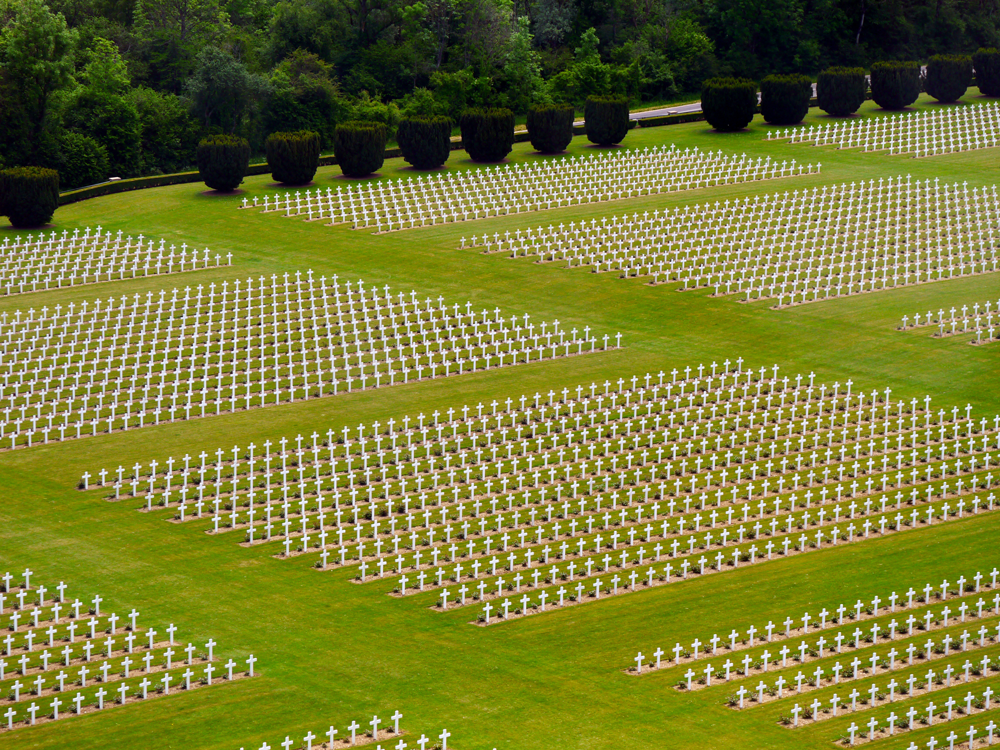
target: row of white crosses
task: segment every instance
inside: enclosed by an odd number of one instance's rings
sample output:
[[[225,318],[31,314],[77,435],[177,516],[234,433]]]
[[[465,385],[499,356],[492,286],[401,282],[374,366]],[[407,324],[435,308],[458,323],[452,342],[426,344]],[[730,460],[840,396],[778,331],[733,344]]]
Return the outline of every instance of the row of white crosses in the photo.
[[[744,650],[742,656],[728,655],[724,663],[710,663],[694,668],[688,651],[663,652],[660,648],[653,655],[656,659],[641,673],[678,666],[689,666],[676,688],[683,690],[697,690],[733,680],[760,679],[754,694],[747,692],[744,685],[731,697],[730,704],[737,708],[744,708],[743,698],[749,695],[758,704],[783,698],[786,687],[796,695],[911,667],[920,662],[935,664],[925,675],[913,674],[901,683],[894,678],[888,682],[885,692],[873,682],[869,687],[870,708],[880,701],[891,702],[934,690],[935,679],[950,688],[953,675],[962,674],[965,682],[988,677],[994,655],[981,653],[999,641],[1000,594],[991,598],[982,594],[959,598],[939,608],[918,605],[905,619],[888,616],[870,619],[865,625],[844,626],[812,637],[802,636],[795,648],[762,641],[757,648]],[[850,661],[828,663],[841,655],[854,656]],[[813,662],[822,662],[813,669],[801,669]],[[854,689],[851,710],[858,710]],[[776,677],[773,688],[766,681],[772,674]],[[907,693],[897,692],[901,684],[907,685]],[[839,704],[834,700],[830,705],[834,711]],[[798,670],[794,677],[784,670]],[[891,648],[875,650],[879,644]],[[700,644],[707,651],[710,643]],[[977,650],[978,656],[967,656]]]
[[[743,634],[734,628],[727,634],[715,634],[704,642],[696,638],[687,649],[678,642],[665,652],[659,647],[653,653],[657,661],[645,665],[643,653],[639,652],[634,661],[636,666],[628,671],[633,674],[640,674],[695,661],[751,649],[760,645],[779,642],[841,627],[847,622],[858,622],[877,619],[884,615],[924,608],[934,600],[944,601],[948,599],[951,583],[945,579],[938,587],[928,583],[916,591],[912,586],[903,594],[894,591],[884,598],[874,595],[869,604],[858,599],[852,604],[843,603],[830,611],[825,607],[816,613],[805,612],[799,617],[788,616],[777,623],[770,621],[760,628],[752,624]],[[978,596],[981,592],[997,590],[1000,570],[994,568],[989,574],[979,571],[969,578],[961,576],[958,580],[957,596],[962,597],[969,591]],[[899,624],[894,619],[888,640],[892,640],[897,634],[902,635]],[[964,620],[969,611],[969,604],[963,602],[959,615]],[[958,611],[950,605],[943,617],[945,628],[950,614]],[[930,610],[925,611],[925,630],[931,630]],[[910,618],[908,633],[912,634],[913,628],[919,618]],[[831,643],[831,639],[825,639],[819,650]],[[875,631],[875,640],[883,628]],[[1000,594],[995,600],[1000,608]],[[842,638],[837,644],[839,649],[843,642]]]
[[[179,521],[211,520],[210,534],[238,530],[243,544],[271,544],[282,558],[303,555],[318,569],[358,564],[360,582],[393,578],[399,596],[437,589],[440,610],[480,603],[491,624],[519,610],[532,614],[576,602],[644,588],[819,547],[916,528],[994,509],[993,468],[999,457],[1000,419],[973,419],[970,408],[935,411],[927,399],[893,400],[889,389],[858,394],[851,383],[817,384],[812,376],[778,377],[778,368],[745,370],[740,360],[722,363],[497,402],[413,417],[280,441],[98,472],[100,483],[114,487],[113,497],[142,496],[144,509],[169,508]]]
[[[246,670],[231,658],[224,663],[215,652],[216,642],[210,638],[201,649],[189,642],[183,649],[175,639],[177,628],[172,624],[160,631],[138,625],[139,612],[134,609],[122,616],[101,607],[105,599],[96,595],[89,601],[67,599],[65,582],[51,588],[32,583],[32,570],[25,569],[18,580],[9,572],[0,577],[0,615],[7,624],[0,645],[0,732],[125,704],[131,699],[146,700],[176,691],[188,691],[201,686],[253,676],[256,659],[252,654],[246,659]]]
[[[504,318],[499,310],[475,310],[472,303],[453,304],[365,284],[313,275],[311,271],[131,295],[0,314],[0,448],[11,448],[281,403],[594,351],[621,346],[621,335],[598,338],[589,328],[564,330],[558,321],[533,323],[528,314]]]
[[[208,249],[201,252],[183,242],[180,248],[143,236],[124,236],[120,230],[114,235],[98,226],[92,229],[57,232],[4,238],[0,248],[0,296],[4,296],[86,284],[123,280],[155,275],[177,273],[231,265],[232,255],[212,255]]]
[[[310,730],[299,742],[286,735],[283,741],[272,746],[266,742],[262,743],[258,750],[328,750],[366,745],[382,741],[397,740],[395,744],[388,745],[386,750],[427,750],[428,744],[435,745],[434,741],[423,734],[410,745],[400,737],[405,733],[400,728],[400,722],[403,716],[397,709],[390,718],[391,724],[382,720],[376,715],[369,721],[360,723],[355,720],[342,732],[332,725],[324,732],[317,734]],[[444,728],[439,736],[441,750],[447,750],[447,741],[452,735]]]
[[[428,175],[402,180],[368,182],[352,187],[279,194],[243,200],[241,207],[324,221],[331,225],[348,223],[355,229],[372,228],[381,233],[428,225],[454,222],[684,190],[817,173],[821,165],[803,165],[792,162],[708,152],[673,145],[635,150],[624,150],[593,155]]]
[[[868,739],[878,739],[884,736],[892,736],[898,732],[911,731],[924,725],[931,726],[938,722],[967,717],[979,712],[993,710],[999,707],[993,699],[997,693],[991,685],[983,689],[964,687],[964,692],[948,693],[946,688],[940,688],[934,691],[933,700],[925,687],[909,693],[899,690],[899,701],[909,695],[919,695],[921,699],[902,707],[897,705],[884,717],[869,715],[866,722],[870,734]],[[826,702],[816,698],[805,707],[798,704],[793,709],[793,719],[796,714],[808,721],[816,722],[836,718],[843,712],[853,713],[870,708],[876,703],[891,702],[888,697],[880,698],[884,694],[879,686],[873,684],[866,694],[854,688],[848,695],[833,694]],[[987,657],[975,667],[980,672],[985,669],[995,673],[1000,670],[997,660]],[[889,684],[895,700],[896,689],[903,686],[894,679]],[[735,698],[736,702],[750,693],[742,687]],[[911,684],[926,684],[916,682],[915,676],[910,674]],[[857,724],[852,721],[853,732],[857,733]],[[951,678],[945,680],[950,684]]]
[[[938,333],[933,335],[940,337],[947,337],[960,334],[976,333],[976,338],[971,343],[986,343],[997,340],[1000,335],[1000,298],[995,303],[989,300],[984,303],[963,304],[960,308],[953,305],[950,309],[940,308],[936,313],[928,309],[926,313],[916,313],[912,316],[904,315],[899,330],[929,327],[938,327]],[[987,334],[983,342],[983,333]]]
[[[996,734],[1000,727],[992,719],[981,730],[973,724],[960,732],[952,731],[942,740],[932,736],[922,746],[912,741],[905,750],[921,750],[925,748],[929,750],[974,750],[979,747],[991,747],[997,740]],[[848,737],[844,744],[863,744],[859,741],[852,742]]]
[[[778,307],[997,271],[1000,240],[996,217],[1000,207],[996,186],[968,189],[967,184],[941,185],[938,179],[922,181],[900,176],[773,194],[591,220],[472,237],[472,246],[482,246],[485,253],[506,252],[512,257],[535,256],[542,262],[564,261],[569,268],[588,267],[597,272],[617,272],[621,278],[648,278],[652,284],[683,283],[681,290],[707,288],[717,295],[741,294],[744,302],[776,298]]]
[[[981,105],[943,108],[882,117],[865,118],[800,128],[769,132],[766,139],[789,139],[790,143],[821,145],[833,144],[840,148],[862,148],[866,151],[887,151],[891,154],[912,154],[917,158],[961,151],[995,147],[1000,143],[1000,102],[992,102]]]

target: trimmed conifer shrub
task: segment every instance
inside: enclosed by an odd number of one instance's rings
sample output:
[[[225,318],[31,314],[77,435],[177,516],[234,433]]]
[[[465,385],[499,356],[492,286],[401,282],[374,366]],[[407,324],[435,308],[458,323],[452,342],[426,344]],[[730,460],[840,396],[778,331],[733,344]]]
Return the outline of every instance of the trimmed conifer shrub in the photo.
[[[845,117],[857,111],[864,102],[867,93],[868,85],[865,72],[862,68],[831,67],[819,74],[817,82],[817,95],[819,107],[828,114],[839,117]]]
[[[744,129],[752,120],[757,108],[757,85],[753,80],[738,78],[715,78],[706,80],[703,84],[701,102],[704,115],[709,124],[718,131],[731,132]]]
[[[925,86],[927,93],[941,102],[955,102],[965,94],[971,81],[972,75],[972,62],[971,57],[962,55],[935,55],[929,59],[926,72]]]
[[[423,115],[403,119],[397,128],[396,139],[405,161],[418,169],[434,169],[441,166],[447,161],[451,147],[452,120],[448,117],[428,115]]]
[[[199,174],[206,185],[214,190],[225,191],[235,190],[241,183],[246,173],[249,162],[250,148],[246,139],[231,135],[212,135],[201,140],[196,151]]]
[[[812,81],[808,76],[797,74],[771,75],[764,78],[760,83],[761,97],[761,114],[766,122],[777,125],[787,125],[801,122],[808,112],[809,102],[812,95]]]
[[[584,115],[587,138],[593,143],[600,145],[610,145],[619,143],[623,140],[629,129],[629,114],[628,99],[624,97],[588,97],[585,103]]]
[[[480,162],[497,162],[503,160],[512,149],[514,136],[514,116],[510,109],[503,108],[466,109],[461,116],[460,123],[463,147],[467,152],[472,160]]]
[[[386,126],[381,123],[365,121],[348,121],[337,125],[334,135],[334,152],[343,174],[352,177],[361,177],[369,175],[380,169],[384,162],[385,147],[388,131]]]
[[[278,132],[270,134],[265,141],[267,160],[273,179],[278,182],[295,185],[303,185],[311,182],[317,171],[321,147],[318,133],[306,130],[290,132]]]
[[[34,167],[18,167],[0,171],[0,215],[6,215],[15,228],[30,228],[42,226],[50,221],[59,203],[59,175],[56,170]]]
[[[977,86],[982,94],[991,97],[1000,97],[1000,51],[996,48],[980,48],[972,57]]]
[[[527,128],[532,146],[539,152],[548,154],[559,153],[565,150],[573,138],[573,124],[575,111],[572,105],[564,104],[548,104],[530,107],[527,113]]]
[[[921,90],[921,66],[915,61],[884,61],[874,63],[871,67],[871,87],[872,99],[883,109],[903,109],[917,100]]]

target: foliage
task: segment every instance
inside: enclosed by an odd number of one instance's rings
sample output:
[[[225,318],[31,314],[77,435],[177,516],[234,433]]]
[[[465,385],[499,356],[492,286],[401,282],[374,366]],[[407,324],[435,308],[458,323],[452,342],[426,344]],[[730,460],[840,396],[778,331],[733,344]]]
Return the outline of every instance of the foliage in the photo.
[[[313,131],[275,132],[268,136],[265,143],[268,164],[271,168],[272,177],[276,182],[298,185],[303,185],[311,182],[318,167],[321,147],[319,135]]]
[[[978,88],[982,94],[992,97],[1000,97],[1000,51],[996,48],[981,48],[972,56],[975,73]]]
[[[510,109],[500,108],[467,109],[461,116],[460,123],[463,146],[473,161],[482,162],[499,162],[509,154],[513,146],[514,116]]]
[[[265,130],[271,132],[279,130],[310,130],[318,133],[324,146],[332,145],[333,133],[337,123],[349,119],[349,104],[341,97],[333,66],[319,58],[316,54],[299,49],[294,51],[272,70],[270,81],[271,94],[266,103],[263,120]]]
[[[0,127],[0,151],[8,163],[30,163],[41,158],[44,141],[41,134],[52,125],[49,115],[54,95],[71,84],[74,65],[74,50],[78,34],[68,27],[63,15],[52,13],[42,0],[21,0],[7,7],[0,37],[0,117],[3,121]]]
[[[832,116],[844,117],[854,113],[865,102],[868,86],[865,70],[861,68],[831,67],[819,74],[817,82],[817,97],[820,108]]]
[[[550,154],[563,152],[571,141],[573,136],[573,126],[575,111],[572,106],[563,104],[533,106],[527,113],[527,128],[532,146],[539,152]]]
[[[506,88],[504,100],[507,107],[516,113],[526,113],[533,102],[538,102],[543,90],[543,80],[541,74],[541,66],[539,54],[533,48],[528,16],[518,19],[517,31],[511,36],[510,44],[503,70],[502,79]]]
[[[972,60],[970,56],[960,55],[935,55],[929,59],[926,70],[925,85],[927,93],[941,102],[955,102],[965,94],[972,79]]]
[[[438,71],[430,75],[430,85],[436,100],[442,102],[446,109],[445,114],[457,122],[466,109],[489,107],[494,100],[496,93],[491,79],[485,76],[475,77],[468,69],[453,73]]]
[[[203,139],[198,145],[196,154],[198,169],[202,179],[208,187],[221,191],[231,191],[236,189],[243,180],[249,163],[250,147],[246,139],[230,135],[214,135]]]
[[[394,134],[401,117],[398,106],[393,102],[385,103],[369,96],[365,91],[362,95],[349,105],[349,119],[355,121],[378,123],[384,125],[388,138]]]
[[[754,81],[741,78],[714,78],[704,82],[701,95],[702,109],[709,124],[718,131],[731,132],[741,130],[747,126],[752,120],[757,108],[757,87]]]
[[[58,206],[59,198],[59,174],[55,170],[36,167],[17,167],[0,171],[0,215],[6,215],[15,228],[30,228],[42,226],[49,222]]]
[[[765,121],[772,124],[783,125],[794,124],[802,121],[808,112],[810,99],[812,95],[812,82],[809,76],[794,74],[774,75],[765,77],[760,83],[761,97],[761,113]]]
[[[883,109],[902,109],[915,102],[921,92],[921,72],[919,63],[910,61],[887,61],[874,63],[871,67],[871,87],[872,99]]]
[[[140,173],[142,135],[138,113],[126,97],[100,90],[80,89],[72,99],[65,118],[66,124],[73,129],[94,139],[106,149],[109,161],[109,169],[114,177],[135,177]]]
[[[94,139],[76,132],[68,131],[61,136],[60,143],[59,173],[62,187],[70,189],[97,183],[106,179],[109,174],[109,161],[106,148]]]
[[[190,168],[195,162],[195,154],[200,135],[199,123],[191,114],[185,102],[174,94],[158,92],[142,86],[130,90],[127,99],[138,114],[141,132],[142,174],[158,174],[176,172]]]
[[[396,137],[405,161],[418,169],[433,169],[442,165],[447,161],[451,148],[450,138],[452,129],[452,122],[450,118],[431,115],[422,115],[404,119],[399,124]]]
[[[388,130],[385,124],[371,121],[348,121],[337,126],[334,138],[334,152],[343,174],[352,177],[362,177],[373,173],[382,167]]]
[[[584,116],[587,137],[593,143],[601,145],[610,145],[619,143],[623,140],[629,129],[629,113],[628,100],[623,97],[590,97],[586,100]]]
[[[192,109],[205,126],[217,128],[227,133],[235,133],[245,115],[251,111],[262,101],[269,91],[269,84],[263,77],[251,73],[229,53],[211,45],[202,50],[197,57],[197,68],[185,85],[185,91],[192,100]]]
[[[141,78],[152,87],[178,94],[182,92],[186,81],[196,70],[201,55],[208,48],[217,47],[233,28],[230,19],[219,0],[136,0],[134,14],[134,33],[137,44],[135,59],[141,71]]]

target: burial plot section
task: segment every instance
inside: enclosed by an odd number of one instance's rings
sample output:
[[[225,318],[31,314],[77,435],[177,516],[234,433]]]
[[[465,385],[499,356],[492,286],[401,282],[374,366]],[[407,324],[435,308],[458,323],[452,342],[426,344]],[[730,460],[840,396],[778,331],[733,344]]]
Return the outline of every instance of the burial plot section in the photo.
[[[979,189],[900,177],[761,196],[581,222],[472,237],[471,243],[487,253],[509,252],[510,257],[536,257],[538,262],[565,262],[567,268],[586,267],[597,273],[612,272],[623,278],[648,278],[652,284],[678,283],[680,291],[705,288],[717,295],[741,295],[744,302],[772,299],[781,307],[997,271],[1000,234],[996,219],[1000,203],[995,186]]]
[[[981,106],[947,107],[897,115],[840,121],[823,125],[769,132],[766,140],[787,138],[791,144],[827,145],[832,144],[842,149],[860,148],[867,152],[888,151],[889,155],[912,154],[917,158],[964,151],[996,147],[1000,138],[1000,103],[992,102]]]
[[[819,165],[799,165],[794,161],[772,161],[770,157],[755,158],[671,147],[617,152],[464,171],[454,171],[404,180],[371,182],[353,187],[280,194],[243,200],[242,209],[261,208],[265,212],[323,221],[332,225],[343,224],[385,232],[425,226],[641,196],[819,172]]]
[[[479,621],[486,624],[811,551],[954,521],[995,509],[994,468],[1000,453],[1000,417],[974,419],[970,408],[932,409],[931,399],[893,400],[890,389],[859,393],[851,383],[817,384],[812,376],[778,377],[778,367],[744,370],[741,360],[521,397],[289,439],[97,473],[113,497],[138,496],[146,513],[166,508],[172,522],[202,523],[210,534],[231,534],[238,544],[268,546],[279,557],[304,559],[318,570],[357,565],[357,583],[387,580],[398,597],[434,591],[436,610],[478,605]]]
[[[311,271],[141,294],[0,315],[0,447],[11,448],[287,402],[584,353],[621,345],[621,335],[597,337],[589,327],[565,331],[557,321],[533,323],[529,315],[502,317],[500,309],[475,311],[471,302],[460,305],[377,287],[323,276],[317,279]]]
[[[207,248],[201,251],[182,243],[180,247],[140,235],[136,237],[126,236],[120,231],[113,235],[99,227],[47,234],[5,237],[0,248],[0,297],[87,284],[125,280],[154,275],[171,274],[230,265],[232,258],[230,252],[223,256],[211,253]]]
[[[948,311],[941,307],[936,313],[929,309],[924,313],[916,313],[912,316],[903,316],[901,330],[908,330],[928,328],[932,329],[937,328],[937,332],[932,335],[937,338],[975,334],[975,338],[969,341],[973,344],[984,344],[997,341],[1000,335],[1000,298],[994,302],[989,300],[984,303],[977,302],[970,304],[952,305]]]
[[[133,609],[123,616],[109,610],[100,595],[84,601],[67,597],[67,586],[62,582],[50,588],[35,583],[30,568],[18,576],[7,573],[0,578],[0,615],[8,623],[0,648],[0,734],[51,721],[254,676],[255,656],[239,661],[218,655],[213,638],[201,646],[177,641],[177,629],[172,624],[159,630],[140,624],[140,613]]]

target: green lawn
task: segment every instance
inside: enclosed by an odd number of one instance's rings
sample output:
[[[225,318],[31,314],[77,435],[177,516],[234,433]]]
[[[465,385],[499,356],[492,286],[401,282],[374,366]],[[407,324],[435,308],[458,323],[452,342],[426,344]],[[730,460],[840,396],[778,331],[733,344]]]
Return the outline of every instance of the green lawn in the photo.
[[[900,174],[985,185],[995,183],[1000,166],[998,148],[923,159],[766,142],[759,118],[748,132],[718,136],[701,123],[630,131],[628,148],[665,144],[823,163],[822,174],[562,209],[380,235],[236,209],[242,197],[277,191],[267,176],[248,178],[241,195],[219,197],[192,183],[105,197],[60,208],[56,229],[93,225],[234,253],[233,267],[2,299],[1,311],[304,268],[492,308],[624,335],[623,350],[525,365],[0,454],[0,571],[33,568],[37,583],[68,582],[70,596],[101,594],[108,610],[139,609],[146,624],[176,623],[182,641],[215,639],[223,656],[257,655],[262,677],[0,735],[3,748],[256,749],[284,738],[401,711],[411,739],[448,727],[457,750],[500,748],[828,748],[851,721],[842,717],[793,732],[775,722],[790,701],[737,713],[723,706],[727,685],[687,694],[674,691],[675,671],[635,678],[622,673],[641,646],[682,642],[800,612],[990,569],[999,562],[996,513],[799,556],[483,629],[467,625],[472,610],[431,613],[435,592],[402,599],[384,596],[385,585],[349,585],[352,569],[319,575],[300,561],[277,561],[268,547],[241,548],[228,536],[210,537],[191,525],[167,524],[162,514],[137,514],[135,501],[112,503],[74,488],[84,471],[215,449],[469,403],[741,356],[752,366],[780,364],[786,374],[816,372],[817,382],[853,379],[859,388],[892,387],[894,398],[933,395],[936,407],[971,404],[979,417],[1000,413],[1000,345],[972,347],[964,335],[939,340],[894,330],[903,314],[998,298],[1000,277],[988,275],[785,309],[661,287],[459,248],[460,237],[605,215]],[[938,725],[879,743],[893,750],[952,730]],[[336,167],[320,169],[316,182],[323,187],[344,184]],[[381,172],[386,180],[415,174],[396,158]],[[510,161],[538,160],[530,145],[518,144]],[[472,168],[460,151],[452,153],[449,169]],[[577,137],[570,153],[591,153],[584,138]],[[808,122],[825,122],[814,108]],[[960,734],[968,719],[952,723]]]

